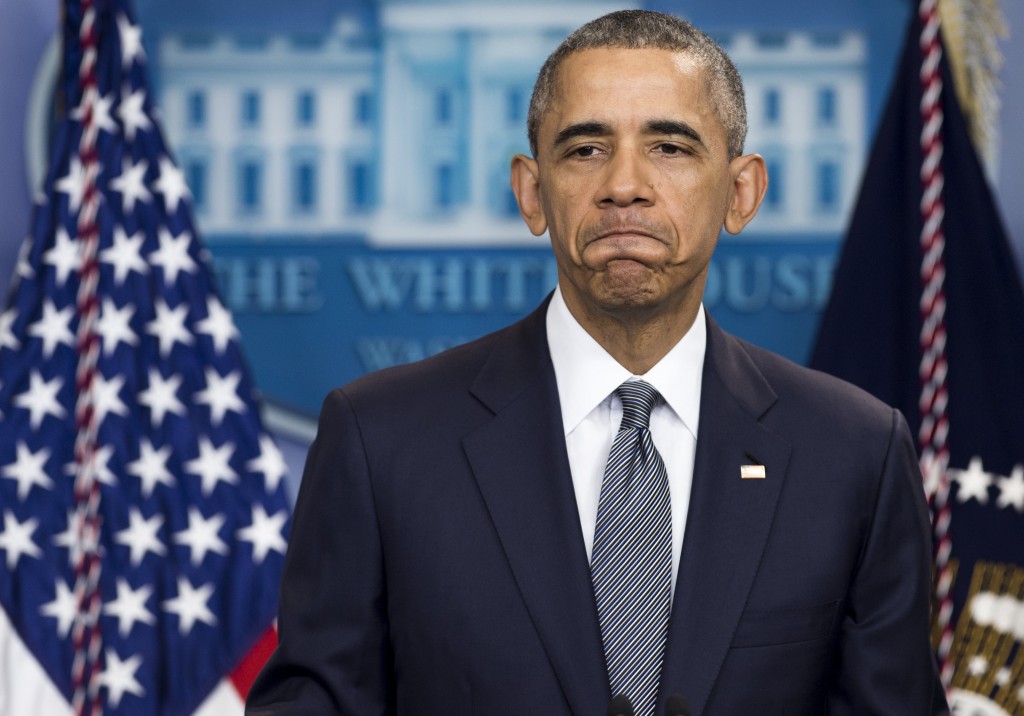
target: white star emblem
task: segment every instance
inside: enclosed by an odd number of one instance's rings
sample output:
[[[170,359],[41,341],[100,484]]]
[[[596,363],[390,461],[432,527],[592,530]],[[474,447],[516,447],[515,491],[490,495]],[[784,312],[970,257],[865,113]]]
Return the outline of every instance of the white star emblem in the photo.
[[[152,426],[157,427],[161,425],[166,414],[171,413],[181,416],[185,416],[185,407],[176,394],[183,381],[182,376],[176,374],[165,380],[157,369],[149,368],[149,384],[147,388],[139,393],[137,399],[139,403],[150,409]]]
[[[108,691],[108,701],[115,710],[126,692],[139,697],[145,696],[145,691],[135,677],[136,672],[142,664],[142,655],[134,655],[123,662],[113,648],[106,649],[105,666],[99,677],[100,687],[106,687]]]
[[[140,231],[128,237],[122,225],[116,225],[114,229],[112,246],[99,252],[100,260],[113,266],[115,282],[119,287],[125,280],[129,272],[134,271],[140,274],[148,274],[149,267],[141,255],[141,249],[144,242],[144,237]]]
[[[117,486],[117,480],[115,475],[109,467],[109,462],[114,453],[114,448],[110,445],[102,445],[93,453],[92,461],[94,474],[93,477],[99,483],[110,486]],[[79,465],[77,461],[70,461],[65,467],[65,474],[73,477],[77,475],[79,471]]]
[[[53,488],[53,483],[44,470],[44,466],[50,456],[50,451],[44,447],[34,454],[23,441],[18,441],[16,448],[17,454],[16,461],[3,467],[3,476],[17,481],[17,495],[19,500],[25,500],[33,485],[48,489]]]
[[[978,677],[983,676],[988,671],[989,665],[987,660],[982,655],[976,655],[969,661],[968,670],[971,675]]]
[[[225,522],[225,516],[218,514],[206,519],[196,507],[189,507],[188,512],[188,528],[184,530],[174,533],[173,541],[178,544],[186,545],[190,550],[192,566],[199,567],[208,552],[213,552],[224,555],[228,554],[228,548],[224,541],[220,538],[219,533]]]
[[[286,549],[286,542],[282,534],[283,527],[287,519],[287,510],[281,510],[272,516],[268,516],[263,506],[257,503],[253,506],[252,515],[252,522],[250,526],[240,529],[235,533],[240,540],[249,541],[253,547],[253,559],[256,564],[261,564],[270,550],[276,551],[283,555]]]
[[[124,343],[129,346],[138,345],[138,337],[130,326],[131,319],[135,312],[135,308],[129,304],[119,309],[111,298],[103,297],[102,310],[96,326],[97,331],[102,340],[104,355],[108,356],[114,353],[119,343]]]
[[[227,411],[232,411],[239,414],[245,412],[246,408],[244,403],[237,394],[238,385],[241,379],[241,371],[234,371],[225,376],[220,376],[214,368],[208,366],[205,370],[206,388],[195,393],[194,397],[195,403],[208,405],[211,411],[211,421],[215,426],[221,424]]]
[[[159,451],[154,448],[148,437],[142,437],[140,441],[140,457],[127,465],[127,472],[140,478],[142,495],[147,498],[151,496],[156,484],[160,483],[171,487],[175,486],[173,477],[166,467],[166,463],[171,454],[171,446],[164,446]]]
[[[162,557],[166,552],[166,548],[157,535],[163,524],[163,517],[158,513],[147,519],[143,518],[141,513],[137,508],[131,507],[129,515],[129,526],[115,534],[115,541],[129,547],[131,566],[139,566],[148,551]]]
[[[12,329],[17,316],[16,308],[13,306],[0,314],[0,351],[4,348],[9,348],[17,351],[20,347],[20,343],[15,336]]]
[[[200,475],[201,481],[201,491],[204,496],[210,496],[219,481],[235,485],[238,481],[238,477],[228,463],[233,454],[234,446],[231,442],[227,442],[216,449],[205,435],[199,439],[199,456],[185,463],[185,469],[190,474]]]
[[[133,61],[137,60],[141,62],[145,57],[144,48],[142,42],[142,31],[140,27],[134,24],[121,12],[117,17],[117,23],[121,46],[123,68],[129,67]]]
[[[79,241],[73,240],[62,225],[56,229],[54,246],[43,254],[43,260],[45,264],[53,266],[56,273],[56,283],[58,287],[63,287],[70,275],[77,272],[81,266],[81,245]]]
[[[188,305],[183,303],[174,309],[170,309],[163,299],[157,299],[154,305],[155,313],[155,319],[146,324],[146,332],[157,338],[159,342],[159,351],[162,358],[170,354],[175,343],[179,342],[185,345],[192,345],[195,339],[185,326],[188,312]]]
[[[15,277],[18,279],[33,279],[35,272],[30,261],[31,250],[34,242],[32,237],[30,236],[23,241],[19,254],[17,264],[15,270]]]
[[[57,395],[63,385],[60,376],[55,376],[51,381],[44,381],[39,371],[33,371],[30,375],[30,385],[27,391],[14,397],[14,405],[30,411],[30,424],[33,429],[38,429],[46,415],[51,415],[59,419],[65,417],[66,412],[57,399]]]
[[[980,457],[972,457],[967,470],[951,471],[956,474],[959,486],[957,496],[958,502],[965,502],[971,498],[976,498],[979,503],[984,504],[988,502],[988,488],[991,484],[992,478],[990,474],[984,471]]]
[[[167,229],[161,227],[158,232],[159,248],[149,255],[150,261],[155,265],[162,267],[166,283],[170,285],[175,282],[180,271],[191,273],[195,271],[197,265],[188,252],[192,239],[190,232],[184,231],[177,237],[173,236]]]
[[[198,620],[212,626],[217,624],[216,618],[207,605],[208,601],[214,590],[214,585],[211,583],[195,589],[186,577],[178,576],[178,596],[172,599],[164,601],[162,607],[168,612],[177,614],[179,618],[179,628],[182,635],[187,635]]]
[[[93,382],[93,407],[96,424],[101,424],[108,414],[112,413],[123,416],[128,414],[127,407],[119,395],[125,383],[125,377],[117,376],[108,380],[101,374],[97,373]]]
[[[112,135],[116,133],[117,127],[111,116],[111,111],[113,104],[113,93],[108,93],[107,97],[100,97],[93,86],[85,91],[80,105],[72,110],[70,114],[71,118],[80,122],[84,121],[87,114],[87,109],[91,107],[92,113],[92,123],[94,127]]]
[[[252,472],[263,473],[266,483],[267,492],[274,492],[287,473],[287,466],[280,451],[270,437],[264,433],[259,436],[260,453],[259,457],[246,463],[246,469]]]
[[[149,165],[144,159],[140,159],[138,163],[133,164],[129,157],[124,157],[122,164],[122,174],[109,182],[110,189],[122,193],[122,205],[125,215],[134,209],[136,201],[149,202],[152,196],[145,184],[145,175]]]
[[[997,671],[995,679],[996,684],[1000,686],[1005,686],[1011,681],[1012,673],[1010,669],[1004,666]]]
[[[101,553],[102,549],[99,545],[99,533],[97,529],[83,529],[83,516],[74,509],[67,510],[67,520],[65,530],[52,538],[52,542],[57,546],[67,549],[69,565],[74,569],[81,558],[82,554],[87,551],[91,553]]]
[[[145,112],[145,91],[141,88],[133,92],[126,87],[122,93],[122,100],[118,108],[118,114],[124,126],[125,137],[130,142],[134,141],[136,132],[142,130],[150,130],[152,124]]]
[[[6,551],[6,562],[8,570],[14,570],[21,556],[26,555],[37,558],[42,557],[42,552],[30,537],[39,524],[38,518],[30,518],[20,523],[12,512],[4,510],[4,529],[0,534],[0,549]]]
[[[216,296],[211,296],[207,303],[207,317],[196,324],[196,331],[210,336],[217,353],[223,353],[230,341],[239,337],[239,333],[233,322],[231,314],[222,304]]]
[[[155,190],[163,196],[167,213],[172,214],[176,211],[184,198],[190,198],[191,194],[186,184],[183,172],[177,168],[169,157],[162,155],[159,159],[159,176],[153,185]]]
[[[39,339],[43,342],[43,354],[45,358],[51,358],[58,345],[66,345],[74,348],[74,335],[70,329],[70,324],[74,314],[74,306],[70,305],[59,311],[51,300],[45,299],[42,309],[42,315],[37,322],[30,324],[27,328],[28,334]]]
[[[69,210],[73,213],[78,211],[84,194],[85,171],[81,161],[77,156],[73,156],[69,166],[68,174],[58,179],[55,184],[55,189],[59,192],[67,194],[69,201]]]
[[[1019,512],[1024,512],[1024,465],[1016,465],[1009,477],[1000,477],[998,481],[999,483],[1000,494],[997,500],[997,506],[1001,508],[1012,506]]]
[[[42,605],[39,610],[42,615],[57,618],[57,634],[62,638],[66,637],[70,631],[78,612],[77,599],[72,591],[63,580],[57,579],[55,583],[55,600]]]
[[[152,594],[152,587],[145,585],[134,591],[126,579],[117,577],[117,595],[116,599],[105,604],[102,610],[104,614],[115,616],[118,620],[118,631],[123,638],[128,636],[135,622],[140,622],[151,625],[155,623],[155,617],[144,605]]]

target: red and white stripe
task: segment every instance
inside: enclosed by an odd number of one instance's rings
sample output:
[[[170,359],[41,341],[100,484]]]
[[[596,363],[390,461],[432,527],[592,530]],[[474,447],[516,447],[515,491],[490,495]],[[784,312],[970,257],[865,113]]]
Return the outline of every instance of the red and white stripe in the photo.
[[[79,147],[79,157],[83,167],[83,192],[76,228],[81,261],[79,272],[80,281],[76,309],[78,321],[76,344],[77,359],[75,420],[77,432],[75,446],[77,473],[74,492],[78,543],[74,562],[75,583],[74,587],[78,608],[72,632],[74,655],[72,675],[73,694],[72,707],[76,716],[88,713],[98,716],[102,711],[100,684],[103,651],[99,617],[102,604],[99,588],[101,561],[99,552],[100,518],[99,512],[100,492],[96,478],[97,424],[93,392],[100,346],[97,328],[99,305],[97,286],[99,275],[98,253],[99,233],[97,217],[101,196],[97,181],[100,166],[96,142],[99,128],[95,120],[95,106],[99,96],[96,71],[97,52],[96,13],[93,0],[82,0],[83,13],[79,36],[82,52],[79,78],[82,94],[80,107],[82,132]]]
[[[921,172],[922,189],[921,206],[923,225],[920,241],[922,256],[921,272],[922,292],[920,303],[922,326],[920,337],[921,359],[919,374],[921,385],[919,404],[921,423],[918,438],[921,456],[920,465],[935,518],[937,589],[937,621],[940,632],[938,653],[942,682],[948,690],[952,679],[953,665],[949,657],[953,637],[950,554],[951,548],[949,495],[948,406],[945,309],[946,301],[944,286],[945,272],[944,199],[943,146],[941,132],[943,120],[943,83],[939,68],[942,51],[936,0],[921,0],[919,11],[923,26],[920,38],[922,99],[920,108],[923,126],[920,142],[923,153]]]

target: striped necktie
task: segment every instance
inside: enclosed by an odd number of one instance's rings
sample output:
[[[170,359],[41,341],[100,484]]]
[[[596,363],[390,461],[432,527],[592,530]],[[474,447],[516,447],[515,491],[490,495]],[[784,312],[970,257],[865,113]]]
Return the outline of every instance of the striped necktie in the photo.
[[[672,539],[671,510],[667,473],[661,457],[654,446],[649,427],[650,415],[659,393],[645,381],[629,381],[615,390],[623,405],[623,417],[609,454],[600,494],[591,566],[598,615],[612,695],[627,695],[633,705],[637,716],[653,716],[666,643],[671,596]]]

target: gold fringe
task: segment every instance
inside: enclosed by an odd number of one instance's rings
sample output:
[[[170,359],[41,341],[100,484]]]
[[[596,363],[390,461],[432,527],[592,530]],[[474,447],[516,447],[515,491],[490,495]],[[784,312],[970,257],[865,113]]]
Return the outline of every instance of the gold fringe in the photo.
[[[951,69],[958,99],[965,116],[975,148],[986,166],[993,170],[998,151],[998,116],[1000,105],[999,91],[1001,87],[998,75],[1004,61],[996,40],[1008,38],[1009,31],[998,0],[938,0],[937,5],[944,44]]]

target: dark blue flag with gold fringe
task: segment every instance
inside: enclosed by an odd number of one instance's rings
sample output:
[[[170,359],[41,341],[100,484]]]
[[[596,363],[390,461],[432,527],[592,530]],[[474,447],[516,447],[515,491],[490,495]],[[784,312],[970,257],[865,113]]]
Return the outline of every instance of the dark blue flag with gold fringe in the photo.
[[[925,0],[914,17],[837,268],[832,296],[821,323],[811,365],[857,384],[901,410],[917,433],[923,478],[933,512],[936,554],[935,642],[943,678],[955,713],[1024,714],[1024,410],[1024,296],[1011,249],[957,98],[943,46],[935,0]]]

